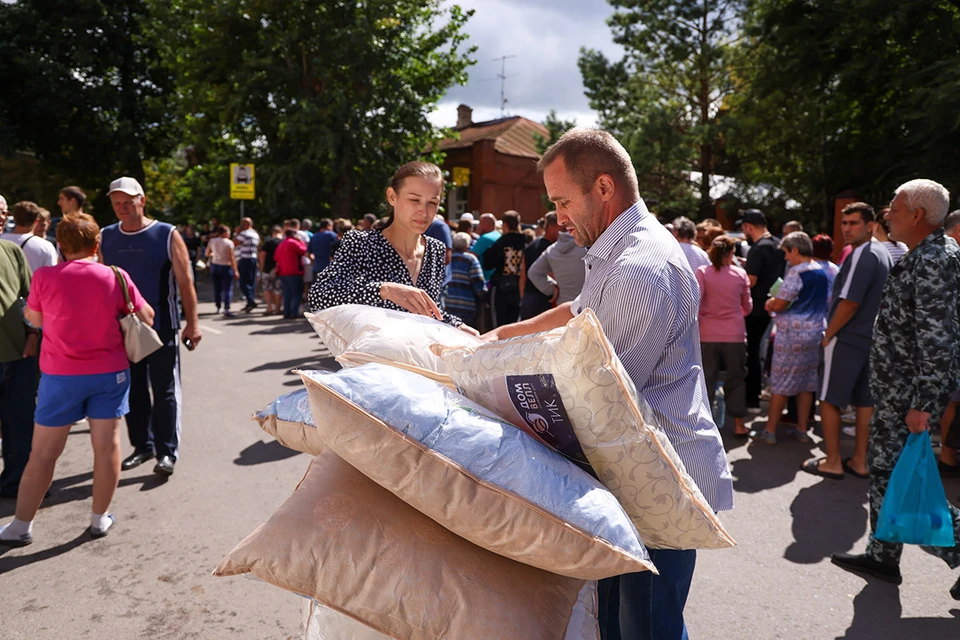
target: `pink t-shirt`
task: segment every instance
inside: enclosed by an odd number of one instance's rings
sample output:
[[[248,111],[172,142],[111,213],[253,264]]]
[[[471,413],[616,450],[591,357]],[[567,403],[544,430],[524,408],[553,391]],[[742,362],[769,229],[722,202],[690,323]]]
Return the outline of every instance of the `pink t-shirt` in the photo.
[[[719,271],[711,264],[699,267],[695,273],[700,288],[701,298],[698,316],[701,342],[722,342],[727,343],[745,342],[746,334],[744,317],[750,313],[753,307],[749,281],[746,271],[737,266],[723,266]]]
[[[127,314],[122,288],[113,271],[108,266],[84,260],[76,260],[38,269],[34,274],[26,306],[43,314],[43,340],[40,358],[41,372],[51,375],[86,375],[119,372],[129,367],[118,318]],[[142,308],[145,301],[127,273],[120,268],[120,273],[125,277],[135,310]]]

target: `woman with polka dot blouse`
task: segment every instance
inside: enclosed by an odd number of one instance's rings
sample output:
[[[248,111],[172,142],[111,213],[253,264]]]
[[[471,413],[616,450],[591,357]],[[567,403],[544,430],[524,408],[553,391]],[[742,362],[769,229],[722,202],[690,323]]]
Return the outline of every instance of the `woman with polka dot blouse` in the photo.
[[[438,307],[444,280],[446,248],[440,241],[422,235],[435,218],[443,192],[443,175],[436,165],[424,162],[410,162],[401,167],[392,178],[386,192],[391,211],[385,224],[368,231],[351,231],[344,235],[341,244],[329,266],[318,276],[309,293],[308,300],[311,310],[315,311],[343,304],[361,304],[398,310],[429,316],[477,335],[473,329]]]

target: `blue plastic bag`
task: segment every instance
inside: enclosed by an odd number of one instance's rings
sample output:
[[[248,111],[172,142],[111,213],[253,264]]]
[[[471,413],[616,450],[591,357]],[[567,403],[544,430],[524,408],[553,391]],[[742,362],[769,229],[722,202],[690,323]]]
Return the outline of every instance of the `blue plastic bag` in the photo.
[[[911,433],[892,473],[878,517],[875,538],[883,541],[930,546],[949,547],[955,544],[952,519],[949,507],[938,471],[928,431],[919,434]]]

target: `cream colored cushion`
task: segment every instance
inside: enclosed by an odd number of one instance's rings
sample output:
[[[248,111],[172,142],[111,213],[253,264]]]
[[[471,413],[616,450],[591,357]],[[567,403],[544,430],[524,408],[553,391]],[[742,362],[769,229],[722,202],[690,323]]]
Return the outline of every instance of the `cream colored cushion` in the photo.
[[[577,466],[478,405],[430,379],[390,366],[370,364],[337,372],[301,372],[320,435],[326,446],[380,485],[457,534],[486,549],[554,573],[592,580],[630,572],[653,569],[649,556],[627,514],[608,490]]]
[[[296,491],[265,524],[260,526],[225,557],[213,575],[226,576],[250,573],[271,584],[311,598],[325,606],[345,614],[390,637],[418,639],[478,639],[502,638],[555,640],[565,636],[583,581],[555,575],[493,554],[461,539],[380,487],[329,451],[315,458]]]
[[[283,446],[298,451],[317,455],[323,452],[324,448],[311,413],[307,393],[303,388],[294,392],[279,397],[262,410],[253,414],[252,419],[258,423],[263,430],[272,436]]]
[[[473,348],[434,348],[442,355],[448,373],[463,394],[575,458],[584,456],[602,481],[620,501],[648,547],[674,549],[725,548],[735,544],[689,475],[665,434],[657,426],[644,420],[634,385],[607,340],[594,313],[587,309],[564,327],[549,332],[491,343]]]
[[[410,313],[361,305],[349,304],[332,307],[316,313],[307,313],[306,317],[333,356],[338,359],[344,352],[352,351],[374,356],[383,361],[438,373],[445,372],[441,360],[430,349],[431,345],[438,344],[449,346],[474,346],[481,343],[480,339],[456,328],[431,318]],[[349,360],[344,365],[352,364]]]

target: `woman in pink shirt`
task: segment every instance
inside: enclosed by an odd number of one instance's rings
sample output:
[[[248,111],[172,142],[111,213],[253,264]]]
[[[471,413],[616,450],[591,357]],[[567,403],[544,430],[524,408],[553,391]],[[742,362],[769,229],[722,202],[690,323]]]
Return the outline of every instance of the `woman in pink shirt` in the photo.
[[[701,292],[700,306],[698,315],[704,373],[710,402],[712,407],[720,367],[725,368],[724,395],[728,413],[735,419],[735,435],[744,439],[749,435],[742,418],[746,415],[745,388],[746,364],[746,330],[744,317],[750,313],[753,307],[748,276],[743,269],[733,264],[736,246],[734,239],[724,235],[713,240],[707,253],[712,264],[699,267],[695,273]]]
[[[20,484],[14,521],[0,530],[0,545],[23,546],[32,542],[32,521],[52,480],[56,462],[63,450],[72,424],[87,417],[94,453],[92,518],[89,532],[94,537],[104,537],[115,520],[107,511],[117,486],[120,472],[119,420],[129,411],[129,365],[118,318],[128,312],[118,275],[109,267],[95,262],[101,231],[90,214],[65,215],[56,230],[57,240],[66,261],[56,266],[40,268],[34,273],[24,317],[31,325],[44,328],[40,362],[42,376],[39,386],[31,453]],[[127,274],[120,269],[118,274],[125,279],[137,315],[147,324],[153,324],[154,313]]]

